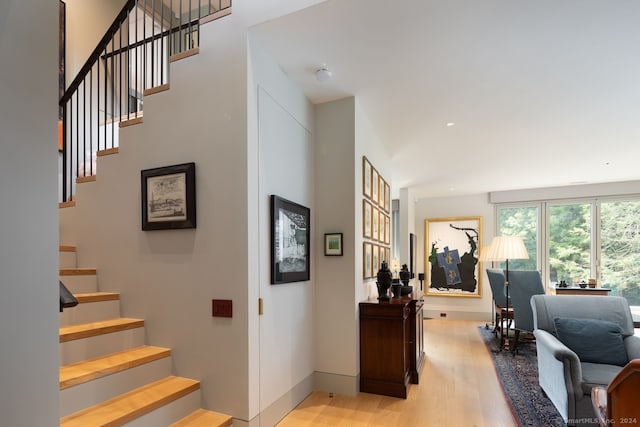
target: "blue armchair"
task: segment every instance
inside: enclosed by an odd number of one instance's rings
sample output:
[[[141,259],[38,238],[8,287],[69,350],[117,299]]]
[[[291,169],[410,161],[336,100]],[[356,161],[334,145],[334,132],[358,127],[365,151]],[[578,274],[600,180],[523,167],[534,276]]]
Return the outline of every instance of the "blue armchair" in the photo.
[[[531,300],[538,361],[539,383],[541,387],[568,425],[595,425],[594,421],[596,417],[591,400],[591,389],[596,386],[606,387],[629,360],[640,358],[640,337],[635,337],[631,313],[626,299],[612,296],[556,295],[534,295]]]

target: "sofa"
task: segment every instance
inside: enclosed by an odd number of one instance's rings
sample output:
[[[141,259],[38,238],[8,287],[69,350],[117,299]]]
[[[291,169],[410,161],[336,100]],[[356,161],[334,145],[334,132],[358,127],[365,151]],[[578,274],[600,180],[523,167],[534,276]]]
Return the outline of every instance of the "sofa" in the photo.
[[[535,295],[531,297],[538,364],[539,384],[546,395],[552,402],[569,426],[596,426],[596,418],[591,399],[591,388],[597,386],[606,387],[630,360],[640,358],[640,337],[634,336],[634,328],[631,313],[626,299],[614,296],[564,295]]]

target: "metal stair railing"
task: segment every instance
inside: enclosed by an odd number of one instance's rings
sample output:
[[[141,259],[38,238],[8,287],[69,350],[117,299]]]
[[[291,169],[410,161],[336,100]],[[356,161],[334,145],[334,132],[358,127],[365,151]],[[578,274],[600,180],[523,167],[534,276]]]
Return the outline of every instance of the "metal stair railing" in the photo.
[[[169,6],[163,0],[128,0],[60,99],[62,136],[61,169],[62,179],[60,196],[62,202],[70,200],[75,192],[76,179],[96,174],[95,158],[98,151],[118,147],[118,124],[141,116],[145,90],[169,83],[169,57],[199,46],[200,19],[231,7],[231,0],[171,0]]]

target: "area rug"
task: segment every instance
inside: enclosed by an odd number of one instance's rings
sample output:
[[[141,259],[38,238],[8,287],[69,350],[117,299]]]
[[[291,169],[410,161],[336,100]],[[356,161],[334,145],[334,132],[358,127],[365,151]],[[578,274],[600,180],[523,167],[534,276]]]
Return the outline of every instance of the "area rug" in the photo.
[[[499,342],[493,334],[492,327],[480,326],[479,331],[491,356],[506,399],[510,405],[512,413],[519,426],[552,427],[566,427],[564,421],[552,403],[543,393],[538,383],[537,360],[535,343],[530,341],[518,344],[518,353],[514,354],[508,351],[498,351]]]

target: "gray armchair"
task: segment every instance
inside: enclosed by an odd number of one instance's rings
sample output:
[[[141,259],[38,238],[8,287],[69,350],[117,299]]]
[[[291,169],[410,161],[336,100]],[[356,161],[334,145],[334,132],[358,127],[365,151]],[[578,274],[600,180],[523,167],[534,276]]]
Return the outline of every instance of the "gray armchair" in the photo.
[[[624,360],[640,359],[640,337],[635,337],[631,313],[626,299],[619,297],[553,295],[534,295],[531,300],[537,351],[539,379],[540,386],[555,406],[568,425],[595,425],[595,416],[590,395],[593,386],[606,387],[624,366]],[[594,352],[602,352],[608,354],[593,356]],[[603,356],[607,363],[600,363]],[[619,345],[615,342],[609,340],[619,340]]]
[[[503,270],[499,269],[486,269],[494,302],[495,315],[494,322],[494,335],[498,336],[499,332],[500,344],[501,349],[504,344],[505,336],[505,330],[508,331],[511,322],[513,318],[513,308],[506,309],[510,302],[511,298],[509,298],[509,303],[508,305],[505,290],[505,278]]]
[[[519,341],[521,332],[532,333],[534,329],[531,301],[531,296],[539,294],[544,294],[545,292],[541,277],[540,272],[536,270],[511,270],[509,273],[509,287],[510,297],[514,313],[515,333],[515,339],[513,351],[517,351]]]

